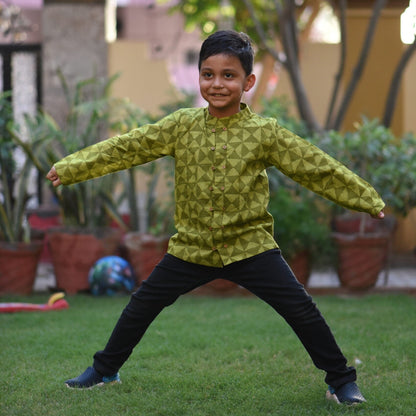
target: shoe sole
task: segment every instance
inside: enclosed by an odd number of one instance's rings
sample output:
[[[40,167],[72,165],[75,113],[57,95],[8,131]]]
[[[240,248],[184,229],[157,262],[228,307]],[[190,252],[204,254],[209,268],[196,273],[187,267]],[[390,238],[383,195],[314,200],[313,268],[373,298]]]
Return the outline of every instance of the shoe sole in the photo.
[[[121,384],[121,380],[113,380],[115,381],[105,382],[101,382],[88,387],[76,386],[70,386],[69,384],[65,383],[66,387],[73,390],[90,390],[97,387],[101,387],[105,385],[108,385]]]
[[[340,402],[336,394],[331,393],[328,389],[326,392],[326,398],[328,401],[332,401],[339,405],[355,406],[358,405],[365,403],[363,402]]]

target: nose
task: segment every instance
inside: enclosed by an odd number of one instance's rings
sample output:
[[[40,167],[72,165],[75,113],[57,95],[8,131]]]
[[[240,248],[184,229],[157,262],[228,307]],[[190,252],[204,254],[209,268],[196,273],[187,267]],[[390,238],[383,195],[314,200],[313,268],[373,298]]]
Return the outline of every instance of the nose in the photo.
[[[213,86],[216,88],[222,88],[223,86],[221,77],[215,77],[213,80]]]

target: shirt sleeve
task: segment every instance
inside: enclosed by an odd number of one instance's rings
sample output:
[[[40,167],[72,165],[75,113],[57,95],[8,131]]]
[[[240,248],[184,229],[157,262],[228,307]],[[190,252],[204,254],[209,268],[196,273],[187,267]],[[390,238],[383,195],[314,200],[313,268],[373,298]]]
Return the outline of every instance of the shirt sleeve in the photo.
[[[341,163],[311,143],[280,126],[276,125],[274,137],[271,142],[268,162],[276,167],[284,174],[315,193],[348,209],[376,215],[384,208],[385,204],[374,188],[366,181],[354,173]]]
[[[100,142],[80,150],[64,158],[55,164],[56,169],[62,184],[67,185],[80,182],[112,173],[146,163],[157,159],[161,157],[174,154],[175,142],[178,132],[178,126],[176,114],[174,113],[154,124],[144,125],[125,134],[116,136]]]

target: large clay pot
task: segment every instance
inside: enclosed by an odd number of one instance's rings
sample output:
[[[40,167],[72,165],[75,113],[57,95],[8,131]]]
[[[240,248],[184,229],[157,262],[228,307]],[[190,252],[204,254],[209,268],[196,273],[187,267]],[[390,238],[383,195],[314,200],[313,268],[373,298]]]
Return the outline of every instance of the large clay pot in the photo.
[[[311,273],[311,267],[310,256],[307,250],[303,251],[295,254],[288,262],[289,265],[295,275],[297,279],[302,285],[306,286],[309,280]]]
[[[30,210],[28,214],[28,221],[32,232],[35,236],[39,236],[43,241],[44,246],[41,254],[40,261],[47,262],[51,263],[51,258],[50,254],[49,247],[47,240],[47,230],[54,228],[61,227],[62,225],[59,210],[53,209],[40,209]]]
[[[134,232],[130,232],[125,235],[123,240],[127,259],[130,263],[135,273],[137,282],[138,285],[150,275],[154,268],[161,260],[167,251],[169,241],[169,237],[165,236],[160,237],[149,234]]]
[[[43,247],[43,242],[19,243],[11,243],[0,241],[0,294],[21,294],[26,295],[32,293],[34,283],[36,276],[37,268],[39,260]]]
[[[107,228],[93,231],[69,230],[60,229],[52,230],[48,233],[48,240],[56,281],[57,288],[70,294],[74,294],[81,291],[89,291],[88,275],[91,268],[97,260],[105,256],[117,254],[121,238],[121,231],[115,229]]]
[[[337,245],[338,251],[338,261],[337,270],[341,285],[347,288],[364,290],[372,287],[376,284],[379,274],[387,264],[390,234],[386,233],[368,234],[367,235],[334,233],[333,237]]]

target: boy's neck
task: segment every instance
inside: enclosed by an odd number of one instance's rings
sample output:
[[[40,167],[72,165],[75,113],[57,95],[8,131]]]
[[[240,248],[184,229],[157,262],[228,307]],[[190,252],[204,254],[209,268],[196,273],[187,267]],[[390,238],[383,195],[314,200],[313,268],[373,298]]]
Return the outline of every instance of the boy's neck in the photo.
[[[240,102],[238,109],[236,111],[232,111],[229,113],[225,112],[223,113],[216,111],[213,112],[209,106],[208,107],[208,111],[211,116],[219,119],[231,117],[239,113],[243,107],[243,104]]]

